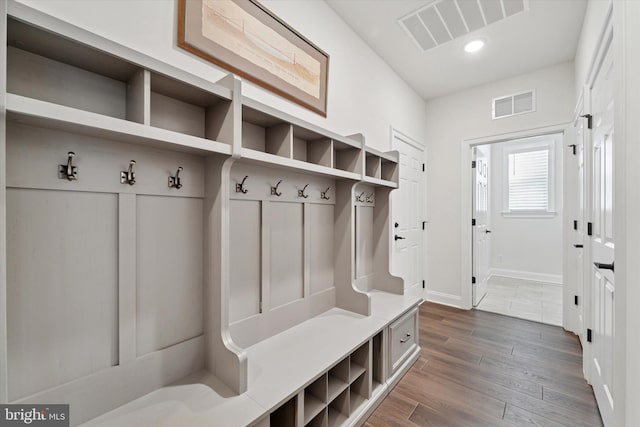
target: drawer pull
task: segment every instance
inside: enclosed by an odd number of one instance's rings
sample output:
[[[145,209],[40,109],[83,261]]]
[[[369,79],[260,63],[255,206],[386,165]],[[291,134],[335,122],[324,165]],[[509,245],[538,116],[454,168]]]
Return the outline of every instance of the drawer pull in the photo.
[[[408,341],[411,336],[411,334],[409,333],[407,333],[405,338],[400,340],[400,343],[404,343]]]

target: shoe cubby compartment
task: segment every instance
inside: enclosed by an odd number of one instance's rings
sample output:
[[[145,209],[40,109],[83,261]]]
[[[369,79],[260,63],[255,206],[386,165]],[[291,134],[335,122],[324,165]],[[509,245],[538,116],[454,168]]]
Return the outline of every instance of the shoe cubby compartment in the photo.
[[[24,23],[10,17],[7,21],[7,92],[12,94],[112,117],[142,123],[144,91],[143,70],[138,66],[39,28]]]
[[[397,161],[382,158],[381,161],[380,177],[382,180],[397,184],[399,181],[399,177],[398,173],[399,167]]]
[[[379,387],[381,387],[385,380],[384,361],[383,332],[380,332],[373,337],[371,341],[372,358],[371,365],[371,371],[372,391],[375,391]]]
[[[347,387],[330,402],[328,408],[328,427],[337,427],[343,425],[348,420],[350,413],[350,393],[348,387]]]
[[[187,135],[225,143],[231,145],[233,140],[232,101],[221,96],[196,87],[182,81],[153,72],[146,72],[150,81],[150,125],[156,127]]]
[[[328,400],[331,402],[346,389],[349,387],[349,373],[350,363],[349,358],[346,358],[330,370],[328,374]]]
[[[324,374],[304,389],[304,421],[306,425],[309,425],[320,413],[325,411],[327,405],[328,395],[328,390],[327,375]],[[319,420],[315,420],[315,424],[321,421]]]
[[[277,409],[270,414],[270,426],[275,427],[297,427],[297,397],[293,397],[282,405]]]

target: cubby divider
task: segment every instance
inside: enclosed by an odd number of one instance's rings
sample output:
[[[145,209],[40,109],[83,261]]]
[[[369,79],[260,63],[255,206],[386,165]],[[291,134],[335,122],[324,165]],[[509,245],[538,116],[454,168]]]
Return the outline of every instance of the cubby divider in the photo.
[[[369,341],[368,341],[351,354],[350,359],[350,382],[353,382],[365,373],[369,364]]]
[[[371,153],[366,153],[366,175],[370,177],[380,179],[381,177],[381,158]]]
[[[335,140],[333,144],[334,154],[334,168],[355,173],[362,174],[363,153],[361,149]]]
[[[382,159],[381,161],[380,178],[383,180],[392,182],[397,183],[399,179],[398,170],[398,162],[390,161],[386,159]]]
[[[327,391],[327,374],[325,373],[304,389],[304,420],[306,424],[314,418],[322,411],[326,408],[328,396]]]
[[[349,386],[349,375],[350,361],[348,356],[331,369],[328,374],[328,401],[330,402],[334,399]]]

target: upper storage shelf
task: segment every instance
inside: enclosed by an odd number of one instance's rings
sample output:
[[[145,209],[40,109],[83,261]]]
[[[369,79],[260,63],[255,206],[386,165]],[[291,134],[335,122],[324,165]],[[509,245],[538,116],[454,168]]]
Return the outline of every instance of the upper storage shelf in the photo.
[[[399,176],[398,163],[398,152],[383,153],[370,147],[365,147],[365,172],[363,181],[373,184],[394,188],[398,187]]]
[[[156,70],[140,63],[154,63],[148,57],[96,36],[96,47],[86,45],[59,33],[43,29],[10,17],[7,21],[7,107],[9,120],[28,124],[183,151],[231,153],[232,135],[231,111],[232,93],[230,89],[196,79],[185,80],[183,71],[175,77],[168,77],[174,70],[165,64],[157,63],[160,69]],[[106,49],[118,50],[118,55],[110,53]]]
[[[361,181],[363,169],[363,144],[358,141],[338,135],[252,100],[244,98],[242,109],[242,157],[250,158],[322,174]]]

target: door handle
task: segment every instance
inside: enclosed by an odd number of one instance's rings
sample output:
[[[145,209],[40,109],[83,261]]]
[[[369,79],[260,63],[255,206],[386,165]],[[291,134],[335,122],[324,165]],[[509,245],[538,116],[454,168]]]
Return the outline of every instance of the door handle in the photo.
[[[407,238],[397,235],[395,235],[394,238],[394,240],[403,240]]]
[[[574,244],[573,246],[576,248],[583,248],[583,244]]]
[[[488,234],[492,232],[492,231],[487,229],[486,231],[485,229],[485,233]]]
[[[609,264],[594,262],[594,264],[597,268],[601,269],[605,269],[610,270],[613,272],[614,272],[614,262],[613,262]]]

